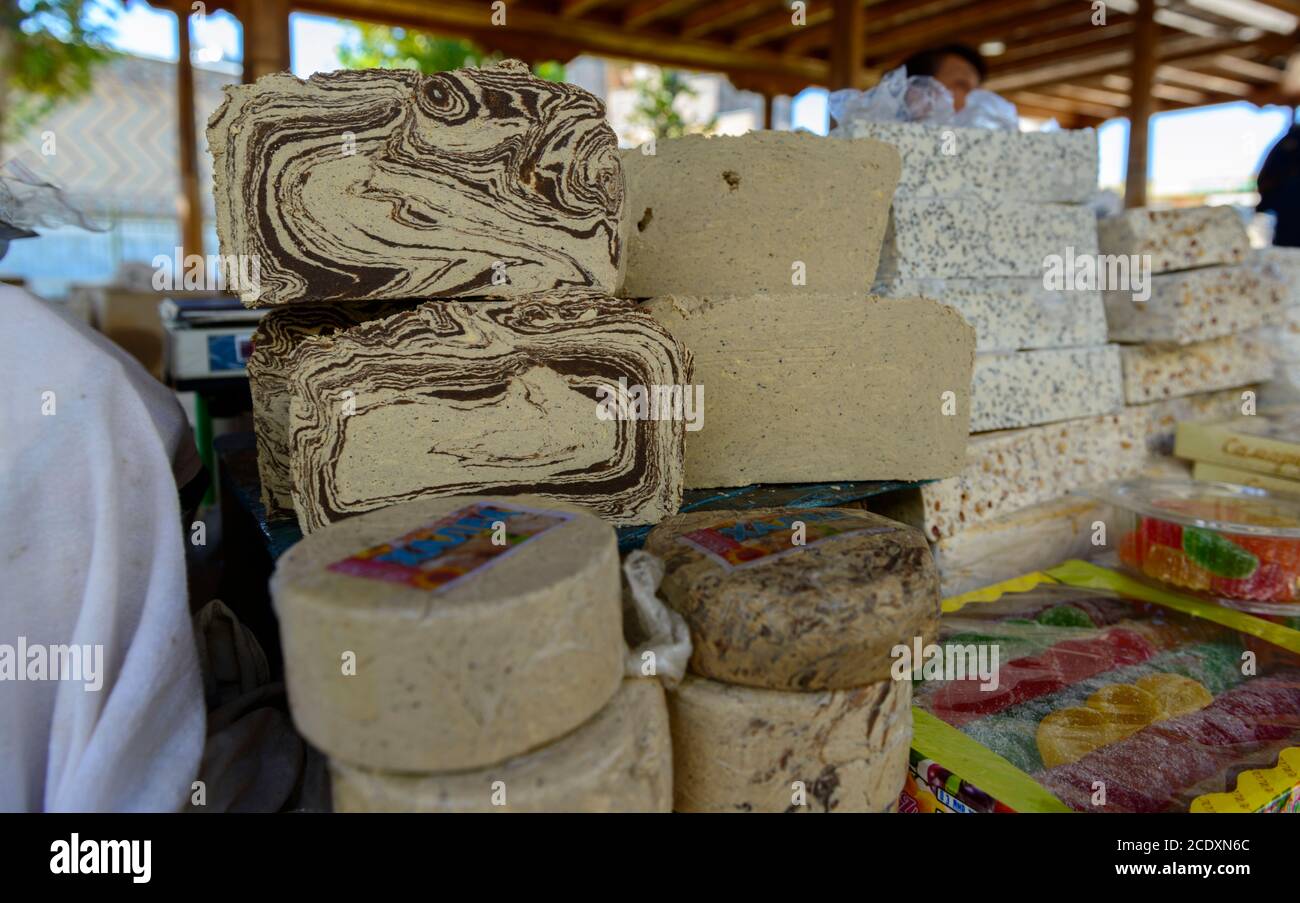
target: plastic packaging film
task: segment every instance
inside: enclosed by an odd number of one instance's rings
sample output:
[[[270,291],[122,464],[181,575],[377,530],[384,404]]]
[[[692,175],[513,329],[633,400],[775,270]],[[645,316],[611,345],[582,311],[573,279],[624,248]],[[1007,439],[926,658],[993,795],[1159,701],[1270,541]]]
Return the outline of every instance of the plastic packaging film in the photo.
[[[948,670],[924,676],[914,687],[916,722],[909,786],[914,812],[938,801],[950,811],[1117,811],[1248,811],[1294,805],[1296,798],[1285,774],[1296,753],[1278,759],[1287,748],[1300,747],[1300,631],[1154,587],[1085,562],[1071,561],[1045,574],[1034,574],[945,602],[939,642]],[[953,668],[959,650],[966,669]]]

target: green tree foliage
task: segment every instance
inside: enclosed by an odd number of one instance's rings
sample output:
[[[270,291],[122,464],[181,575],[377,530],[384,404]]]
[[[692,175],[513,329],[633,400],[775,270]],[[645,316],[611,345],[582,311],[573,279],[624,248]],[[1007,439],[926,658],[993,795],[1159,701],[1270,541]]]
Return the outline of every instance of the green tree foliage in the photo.
[[[504,58],[500,53],[488,53],[468,39],[439,37],[405,28],[358,22],[347,22],[355,31],[355,37],[339,48],[338,54],[341,65],[349,69],[372,68],[408,68],[427,73],[435,73],[464,67],[489,65]],[[562,63],[552,61],[533,64],[532,70],[538,77],[557,82],[564,80],[565,71]]]
[[[94,68],[117,55],[105,45],[105,36],[114,15],[121,10],[120,4],[99,0],[0,0],[0,118],[0,137],[12,140],[36,124],[62,101],[83,95],[92,88]]]
[[[716,116],[705,123],[690,124],[674,104],[679,97],[695,98],[696,93],[682,73],[674,70],[659,70],[656,74],[638,80],[633,84],[638,96],[630,120],[651,130],[656,140],[676,138],[691,133],[709,133],[716,125]]]

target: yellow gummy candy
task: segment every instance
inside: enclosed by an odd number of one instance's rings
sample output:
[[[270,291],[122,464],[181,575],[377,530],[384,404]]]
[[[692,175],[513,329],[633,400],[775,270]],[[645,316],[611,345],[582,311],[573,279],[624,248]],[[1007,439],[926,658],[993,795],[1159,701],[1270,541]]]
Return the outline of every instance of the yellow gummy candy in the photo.
[[[1155,696],[1161,708],[1160,719],[1177,717],[1203,709],[1213,701],[1213,695],[1199,682],[1184,675],[1169,673],[1161,673],[1144,676],[1136,681],[1137,687]]]
[[[1161,704],[1155,695],[1136,686],[1125,684],[1115,684],[1100,688],[1088,698],[1086,705],[1102,714],[1110,736],[1109,742],[1125,737],[1140,730],[1161,717]]]
[[[1071,707],[1052,712],[1040,721],[1036,734],[1036,741],[1041,758],[1047,769],[1074,762],[1108,742],[1109,731],[1102,713],[1093,708]]]

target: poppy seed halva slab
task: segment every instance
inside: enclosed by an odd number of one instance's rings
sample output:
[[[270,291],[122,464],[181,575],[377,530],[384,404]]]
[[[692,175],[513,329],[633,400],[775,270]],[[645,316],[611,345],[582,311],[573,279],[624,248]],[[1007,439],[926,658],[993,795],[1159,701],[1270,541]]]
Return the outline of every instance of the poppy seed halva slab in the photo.
[[[434,302],[327,337],[308,338],[294,351],[291,366],[290,440],[294,504],[304,533],[353,514],[413,499],[465,494],[532,494],[583,505],[615,525],[653,523],[675,513],[681,501],[684,419],[602,415],[602,392],[619,391],[619,385],[689,389],[693,371],[690,354],[653,319],[630,303],[591,292],[572,291],[485,302]]]
[[[426,75],[402,68],[319,73],[304,81],[286,73],[267,75],[251,85],[226,87],[226,99],[210,118],[207,133],[213,160],[217,228],[223,255],[242,255],[258,263],[256,284],[240,288],[246,306],[445,297],[506,297],[561,287],[593,287],[612,294],[619,280],[622,252],[619,230],[624,187],[615,137],[599,100],[579,87],[535,78],[523,62],[508,60],[497,65]]]

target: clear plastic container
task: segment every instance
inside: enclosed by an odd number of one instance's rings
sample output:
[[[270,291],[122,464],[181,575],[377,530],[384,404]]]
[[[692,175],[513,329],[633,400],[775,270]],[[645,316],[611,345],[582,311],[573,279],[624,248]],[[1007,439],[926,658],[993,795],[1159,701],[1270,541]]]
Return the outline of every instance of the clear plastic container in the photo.
[[[1229,484],[1176,480],[1134,479],[1090,490],[1088,494],[1115,507],[1118,541],[1111,540],[1122,565],[1136,575],[1246,611],[1278,615],[1300,615],[1300,502],[1275,495],[1265,490]]]

